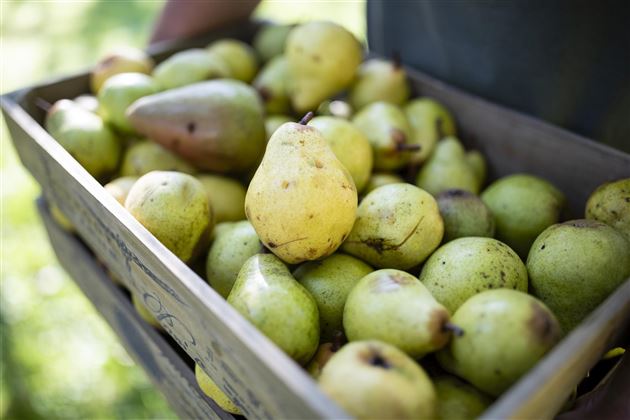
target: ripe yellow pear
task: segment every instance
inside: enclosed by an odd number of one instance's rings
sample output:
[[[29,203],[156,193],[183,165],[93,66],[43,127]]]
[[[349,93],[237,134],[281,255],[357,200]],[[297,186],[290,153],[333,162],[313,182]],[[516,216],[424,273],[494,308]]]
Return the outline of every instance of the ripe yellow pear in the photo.
[[[224,410],[230,413],[240,415],[242,414],[238,407],[216,384],[201,368],[197,363],[195,366],[195,374],[196,380],[201,390],[209,397],[214,400],[216,404],[220,406]]]

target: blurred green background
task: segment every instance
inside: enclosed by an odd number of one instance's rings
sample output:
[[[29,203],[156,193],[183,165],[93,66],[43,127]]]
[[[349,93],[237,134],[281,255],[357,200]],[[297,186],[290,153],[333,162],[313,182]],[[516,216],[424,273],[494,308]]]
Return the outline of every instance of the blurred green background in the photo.
[[[1,231],[0,246],[0,333],[2,358],[0,368],[0,418],[12,419],[69,418],[176,418],[160,394],[154,389],[142,370],[133,363],[108,326],[57,263],[33,203],[39,193],[39,187],[21,165],[2,119],[0,130],[1,141],[0,160]],[[4,93],[48,79],[86,69],[108,51],[120,45],[144,47],[164,1],[22,1],[0,0],[1,77],[0,92]],[[255,13],[256,17],[284,22],[324,19],[337,21],[352,31],[361,39],[365,38],[364,1],[262,1]]]

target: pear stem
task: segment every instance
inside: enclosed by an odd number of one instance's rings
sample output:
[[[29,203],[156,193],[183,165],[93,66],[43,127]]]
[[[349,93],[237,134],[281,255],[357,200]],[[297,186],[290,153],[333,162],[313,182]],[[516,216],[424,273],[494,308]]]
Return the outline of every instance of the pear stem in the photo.
[[[311,111],[309,111],[299,122],[299,124],[303,125],[307,125],[310,120],[314,117],[314,113]]]
[[[52,106],[53,105],[49,102],[41,98],[37,97],[34,102],[36,106],[46,112],[48,112]]]
[[[419,144],[398,143],[397,143],[395,147],[397,151],[401,152],[404,151],[417,151],[421,150],[421,145]]]
[[[452,332],[454,336],[460,337],[464,335],[464,330],[458,326],[452,323],[448,322],[442,326],[442,330],[444,331],[448,331]]]

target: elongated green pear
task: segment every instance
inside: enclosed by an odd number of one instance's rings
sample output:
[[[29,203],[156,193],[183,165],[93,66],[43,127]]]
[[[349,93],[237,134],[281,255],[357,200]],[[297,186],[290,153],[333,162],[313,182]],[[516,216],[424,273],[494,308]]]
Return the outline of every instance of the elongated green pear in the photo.
[[[357,205],[357,192],[351,176],[335,155],[318,129],[306,125],[306,116],[302,123],[285,123],[271,136],[263,159],[248,187],[245,202],[245,209],[247,217],[254,227],[261,240],[270,250],[284,261],[291,264],[318,259],[332,254],[348,236],[354,222]]]
[[[373,58],[362,63],[358,70],[356,78],[349,95],[349,100],[354,109],[358,110],[371,103],[381,101],[387,102],[400,106],[408,99],[410,92],[405,71],[400,62],[389,61],[377,58]]]
[[[271,59],[284,53],[286,41],[289,33],[294,26],[292,25],[283,25],[269,24],[262,27],[256,34],[252,42],[253,46],[261,60],[264,62],[270,61]]]
[[[90,86],[93,93],[97,94],[105,81],[110,77],[116,74],[130,72],[134,72],[146,74],[150,74],[154,66],[154,61],[143,51],[129,46],[124,48],[119,48],[103,57],[94,67],[90,75]]]
[[[208,196],[209,201],[214,211],[215,219],[217,223],[227,221],[237,221],[245,219],[244,206],[245,195],[246,191],[242,184],[236,180],[231,178],[218,175],[208,174],[201,174],[196,177],[202,184]]]
[[[630,177],[601,185],[590,195],[586,205],[585,218],[603,222],[615,228],[625,235],[626,239],[630,240]]]
[[[210,54],[206,50],[197,48],[181,51],[176,53],[158,65],[154,70],[153,75],[158,85],[163,89],[171,89],[210,79],[227,77],[229,73],[229,69],[227,65],[220,57]]]
[[[309,361],[316,351],[319,343],[319,316],[316,302],[306,289],[295,280],[284,263],[272,254],[258,254],[251,257],[245,262],[229,295],[228,302],[264,334],[297,362],[303,365]]]
[[[254,49],[244,42],[234,39],[221,39],[214,42],[207,47],[208,52],[221,58],[227,66],[228,70],[227,77],[249,83],[254,77],[258,69],[258,63]]]
[[[288,87],[289,83],[288,65],[285,57],[281,55],[268,62],[261,70],[253,82],[253,85],[262,97],[266,110],[268,114],[285,114],[290,112],[290,104]]]
[[[436,144],[441,138],[457,135],[456,128],[453,118],[448,110],[442,105],[436,101],[430,98],[423,97],[412,100],[403,108],[411,128],[411,138],[409,142],[420,146],[419,150],[413,154],[411,160],[415,163],[423,163],[433,152]]]
[[[432,155],[423,165],[419,172],[416,180],[416,184],[430,193],[436,195],[448,189],[458,189],[468,191],[475,194],[479,193],[480,184],[475,171],[469,164],[466,159],[465,151],[459,140],[453,137],[448,137],[438,142]]]
[[[177,155],[160,145],[151,141],[145,140],[141,140],[128,147],[124,154],[120,170],[120,176],[134,176],[138,177],[155,170],[176,171],[191,174],[195,173],[195,168],[187,162]]]

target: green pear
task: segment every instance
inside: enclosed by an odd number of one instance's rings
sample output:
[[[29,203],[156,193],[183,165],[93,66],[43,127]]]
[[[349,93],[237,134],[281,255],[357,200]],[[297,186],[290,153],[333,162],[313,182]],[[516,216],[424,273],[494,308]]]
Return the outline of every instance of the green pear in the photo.
[[[432,419],[436,413],[436,394],[433,384],[421,366],[397,348],[384,342],[373,340],[349,343],[334,354],[324,367],[318,381],[322,391],[330,397],[352,416],[358,419]]]
[[[372,146],[374,159],[373,167],[377,170],[395,170],[404,166],[409,160],[412,151],[408,149],[408,142],[410,138],[410,129],[404,114],[397,106],[384,102],[376,102],[367,106],[354,116],[352,121],[365,135]]]
[[[467,383],[460,380],[453,376],[447,375],[443,375],[432,379],[433,381],[437,395],[437,418],[441,420],[472,420],[477,418],[492,404],[492,399]]]
[[[607,224],[618,230],[630,241],[630,178],[626,178],[600,185],[590,196],[586,204],[585,217],[588,219],[596,220]]]
[[[45,122],[45,127],[52,137],[78,161],[96,179],[104,179],[115,170],[119,162],[121,151],[121,142],[99,116],[87,110],[81,106],[70,100],[63,99],[56,102],[48,111]]]
[[[621,284],[630,276],[630,245],[621,232],[599,221],[584,219],[580,219],[553,225],[546,229],[537,237],[532,246],[527,259],[527,267],[530,277],[530,291],[548,305],[557,317],[565,333],[570,332],[575,327],[593,310],[598,306]]]
[[[452,315],[468,298],[487,289],[508,288],[526,292],[528,288],[527,269],[516,253],[505,244],[492,238],[472,237],[463,237],[449,242],[437,249],[426,262],[422,270],[419,278],[437,300],[447,308]]]
[[[99,103],[97,97],[93,95],[89,94],[84,94],[78,96],[73,99],[74,102],[85,109],[93,113],[98,114],[99,108]]]
[[[446,370],[463,378],[481,390],[495,397],[499,396],[535,365],[561,338],[560,326],[553,313],[540,301],[524,292],[508,289],[487,290],[468,299],[453,315],[452,322],[458,325],[463,331],[463,335],[453,337],[449,345],[437,354],[438,360]]]
[[[124,206],[126,198],[133,185],[134,185],[138,178],[137,176],[126,176],[117,178],[104,185],[105,190],[111,194],[120,204]]]
[[[245,219],[244,206],[245,195],[246,191],[242,184],[234,179],[218,175],[208,174],[197,175],[197,178],[203,185],[205,189],[217,223],[225,221],[237,221]]]
[[[487,172],[487,166],[485,158],[482,153],[477,150],[471,150],[466,152],[465,158],[468,164],[473,170],[477,179],[479,186],[483,186],[486,180]]]
[[[479,237],[494,237],[495,223],[493,215],[481,199],[476,195],[468,191],[455,189],[449,189],[438,194],[436,198],[441,215],[444,221],[444,241],[447,242],[462,237],[476,236]]]
[[[142,301],[135,293],[131,293],[131,297],[132,303],[136,311],[141,318],[151,326],[160,330],[163,330],[163,328],[152,312],[148,309]]]
[[[245,202],[246,214],[265,246],[284,261],[290,264],[322,258],[332,254],[348,236],[354,222],[357,205],[357,193],[352,177],[335,155],[318,129],[305,125],[306,119],[299,123],[286,123],[279,128],[270,139],[263,159],[248,187]]]
[[[358,207],[356,221],[349,236],[342,246],[343,251],[357,257],[378,268],[395,268],[405,270],[420,264],[439,246],[443,236],[443,222],[435,199],[425,191],[410,184],[401,183],[387,185],[377,188],[366,196]]]
[[[437,142],[434,152],[422,166],[416,180],[416,184],[430,193],[436,195],[443,191],[450,189],[459,189],[469,191],[475,194],[479,194],[480,185],[474,169],[468,163],[465,157],[465,150],[459,141],[453,137],[448,137]]]
[[[244,264],[228,297],[228,302],[273,342],[301,365],[306,364],[317,350],[319,339],[319,316],[316,302],[306,289],[295,280],[284,263],[272,254],[258,254],[249,258]]]
[[[393,173],[372,173],[369,178],[367,183],[362,192],[363,194],[367,194],[379,187],[390,184],[399,183],[404,183],[404,180],[400,176]]]
[[[365,60],[358,69],[356,79],[350,91],[349,96],[350,103],[354,109],[359,110],[365,106],[375,102],[382,101],[394,104],[400,106],[409,99],[410,91],[407,79],[406,73],[400,62],[394,62],[377,58]]]
[[[133,72],[146,74],[150,74],[154,66],[154,61],[143,51],[135,48],[128,47],[124,48],[120,48],[107,55],[97,63],[90,73],[90,86],[93,93],[97,94],[105,81],[110,77],[119,73]]]
[[[99,115],[106,121],[123,133],[133,133],[133,129],[127,118],[126,113],[127,108],[136,100],[142,97],[158,92],[158,87],[154,80],[149,76],[141,73],[120,73],[109,78],[103,85],[100,90],[98,95],[99,107]]]
[[[348,294],[361,278],[373,271],[370,266],[355,258],[344,254],[334,254],[322,260],[307,262],[299,266],[293,273],[294,277],[311,293],[317,303],[320,317],[320,336],[323,341],[331,341],[337,332],[343,332],[343,315],[344,307]]]
[[[352,117],[353,113],[353,109],[347,102],[343,100],[336,99],[334,100],[326,100],[320,103],[317,109],[316,114],[320,116],[330,116],[342,118],[348,120]]]
[[[253,48],[241,41],[234,39],[221,39],[210,44],[206,49],[210,54],[215,54],[222,59],[227,66],[228,70],[227,77],[239,80],[248,83],[252,81],[255,76],[258,69],[258,64],[256,54]]]
[[[142,98],[132,104],[128,111],[128,117],[137,131],[178,154],[201,169],[219,172],[241,172],[247,170],[258,161],[264,150],[265,144],[264,110],[257,92],[251,87],[239,81],[222,79],[193,84]]]
[[[252,44],[258,55],[263,62],[267,62],[275,57],[284,53],[285,49],[286,40],[291,29],[293,29],[294,25],[282,25],[268,24],[259,29],[254,38]]]
[[[290,104],[288,88],[288,65],[285,57],[282,55],[274,58],[265,65],[258,74],[252,83],[261,96],[268,114],[285,114],[290,112]]]
[[[285,52],[288,62],[291,85],[291,101],[295,110],[299,113],[315,110],[321,102],[338,93],[350,85],[362,60],[363,52],[361,46],[354,36],[340,25],[331,22],[314,21],[297,25],[288,35]]]
[[[204,189],[200,182],[192,176],[178,172],[162,171],[152,171],[138,179],[129,192],[125,202],[125,208],[148,230],[163,244],[184,262],[188,262],[203,250],[209,237],[209,233],[214,225],[211,209]]]
[[[263,248],[254,229],[248,221],[245,220],[237,222],[227,222],[216,224],[214,239],[211,245],[206,262],[206,273],[208,281],[212,288],[225,298],[227,298],[237,278],[239,271],[247,259],[256,254],[263,252]]]
[[[205,49],[195,48],[177,52],[156,66],[153,72],[153,76],[158,86],[163,90],[175,88],[188,85],[210,79],[227,77],[229,73],[229,69],[227,65],[220,57],[210,54]]]
[[[530,174],[515,174],[498,179],[485,189],[481,196],[481,198],[494,215],[496,223],[496,238],[504,242],[517,252],[525,260],[532,244],[538,235],[549,226],[558,222],[565,202],[565,198],[561,191],[545,180]]]
[[[138,177],[155,170],[176,171],[191,174],[195,173],[195,168],[178,156],[162,146],[151,141],[141,140],[128,147],[123,157],[120,172],[120,176],[134,176]]]
[[[350,122],[338,117],[320,116],[314,118],[309,124],[320,131],[337,157],[350,173],[355,183],[356,189],[360,192],[365,186],[369,178],[372,168],[372,150],[369,142],[365,135]]]
[[[403,109],[411,127],[411,138],[409,142],[420,146],[420,150],[412,155],[412,161],[416,163],[422,163],[432,154],[438,141],[445,137],[453,136],[457,136],[456,126],[453,118],[449,111],[442,105],[433,99],[424,97],[411,100]]]
[[[294,121],[291,117],[284,115],[271,115],[266,117],[264,122],[265,124],[266,135],[268,140],[278,128],[284,124],[284,123]]]
[[[237,415],[242,415],[242,413],[238,407],[218,386],[205,372],[198,364],[195,364],[195,375],[196,381],[200,389],[220,407],[227,412]]]

